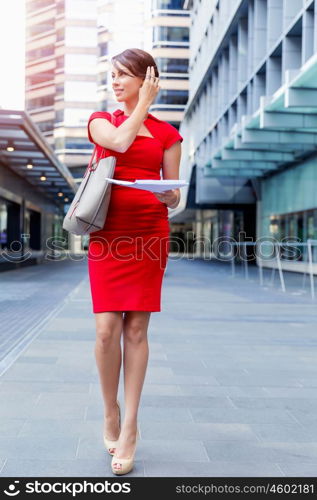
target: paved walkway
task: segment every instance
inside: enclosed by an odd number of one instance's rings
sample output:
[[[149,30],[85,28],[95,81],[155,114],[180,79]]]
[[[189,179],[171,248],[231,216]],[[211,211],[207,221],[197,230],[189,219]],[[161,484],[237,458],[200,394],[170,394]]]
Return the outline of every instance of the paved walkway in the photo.
[[[0,376],[21,352],[21,348],[32,340],[50,316],[54,315],[63,304],[63,300],[74,288],[86,274],[86,268],[81,261],[86,256],[77,256],[78,260],[74,257],[59,261],[44,260],[42,265],[33,265],[0,273],[0,279],[1,283],[0,292]]]
[[[291,279],[292,284],[286,294],[271,286],[260,287],[256,279],[256,269],[251,270],[249,281],[238,275],[233,279],[226,265],[206,261],[174,260],[170,257],[163,287],[163,312],[152,314],[149,330],[150,359],[139,412],[140,438],[137,449],[134,476],[279,476],[315,476],[317,467],[317,305],[307,295],[295,295],[297,289],[295,274]],[[64,300],[55,315],[51,316],[31,343],[3,375],[0,380],[0,475],[5,476],[79,476],[112,477],[109,455],[104,450],[101,436],[103,409],[94,357],[94,317],[91,312],[90,293],[84,262],[80,263],[84,278]],[[123,384],[120,380],[120,399],[123,404]]]

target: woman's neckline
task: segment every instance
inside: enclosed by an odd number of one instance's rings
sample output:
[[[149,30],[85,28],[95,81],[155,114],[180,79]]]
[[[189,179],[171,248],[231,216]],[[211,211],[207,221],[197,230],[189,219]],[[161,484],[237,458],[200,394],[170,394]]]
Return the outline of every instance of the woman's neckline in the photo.
[[[124,113],[122,113],[124,117],[129,117],[132,115],[127,115]],[[148,119],[149,117],[149,112],[148,114],[144,121]]]
[[[144,135],[140,135],[138,134],[134,137],[143,137],[151,139],[157,139],[154,137]]]
[[[135,137],[143,137],[151,139],[156,139],[156,138],[152,136],[142,135],[137,134]],[[126,115],[123,111],[122,113],[123,117],[128,117],[132,115]],[[147,118],[146,117],[144,121],[148,120],[149,116],[149,112]]]

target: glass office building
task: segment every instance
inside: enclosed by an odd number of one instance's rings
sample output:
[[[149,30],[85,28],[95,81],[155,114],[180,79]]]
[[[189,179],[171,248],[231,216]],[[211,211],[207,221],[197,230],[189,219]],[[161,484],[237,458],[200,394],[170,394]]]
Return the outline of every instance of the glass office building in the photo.
[[[184,0],[147,0],[145,39],[146,41],[146,48],[153,56],[157,63],[160,74],[160,85],[161,89],[155,101],[151,107],[151,111],[159,118],[170,123],[178,129],[183,118],[184,114],[184,110],[188,100],[189,77],[188,73],[189,57],[189,51],[190,15],[189,11],[183,9]]]
[[[27,0],[26,39],[26,109],[54,150],[59,160],[68,166],[79,184],[91,154],[91,145],[87,139],[87,120],[91,113],[97,109],[97,69],[98,51],[97,28],[97,0]]]
[[[214,227],[211,237],[229,235],[233,237],[241,231],[253,239],[275,238],[279,241],[290,236],[304,242],[317,236],[317,0],[188,0],[183,7],[191,10],[192,21],[190,34],[191,46],[189,98],[180,131],[184,137],[181,175],[190,181],[189,189],[183,195],[181,205],[175,210],[172,220],[183,224],[191,222],[197,234],[204,234],[204,226],[209,236]],[[307,258],[303,251],[296,263]],[[285,254],[283,265],[287,268],[287,258]],[[220,224],[225,216],[227,223]]]

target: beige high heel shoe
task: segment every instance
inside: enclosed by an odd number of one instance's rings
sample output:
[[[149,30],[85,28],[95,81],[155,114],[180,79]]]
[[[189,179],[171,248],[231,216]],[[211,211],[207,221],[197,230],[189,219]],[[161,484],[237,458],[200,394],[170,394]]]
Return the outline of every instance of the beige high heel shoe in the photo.
[[[133,468],[134,464],[134,456],[136,451],[137,443],[139,436],[139,429],[137,429],[135,446],[132,455],[128,458],[119,458],[114,455],[113,455],[111,463],[112,472],[117,475],[121,475],[129,473]],[[116,469],[114,466],[116,465],[120,465],[120,468]]]
[[[105,435],[103,435],[103,438],[105,446],[110,455],[114,455],[116,446],[117,446],[118,441],[119,437],[117,440],[111,440],[107,439]],[[121,410],[119,401],[117,399],[117,403],[119,415],[119,434],[121,430]]]

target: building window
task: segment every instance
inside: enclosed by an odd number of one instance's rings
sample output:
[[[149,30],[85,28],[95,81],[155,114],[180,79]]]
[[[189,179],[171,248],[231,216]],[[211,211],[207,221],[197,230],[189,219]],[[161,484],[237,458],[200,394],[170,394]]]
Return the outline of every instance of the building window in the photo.
[[[27,37],[32,37],[40,35],[46,33],[47,31],[51,31],[55,29],[55,19],[45,20],[45,24],[43,23],[33,25],[27,28]]]
[[[57,30],[56,31],[56,42],[59,42],[64,40],[65,38],[65,28],[63,28],[65,27],[61,28]]]
[[[58,83],[60,84],[56,85],[56,91],[55,95],[59,97],[63,96],[64,92],[64,83]]]
[[[180,9],[178,10],[183,10],[183,8],[184,0],[153,0],[152,3],[152,8],[155,9],[159,9],[164,10],[168,9],[175,10]]]
[[[27,245],[30,249],[37,250],[41,250],[41,213],[30,209],[26,209],[25,216],[25,233],[30,235],[29,241],[27,239],[28,245]]]
[[[65,4],[64,0],[59,0],[58,2],[57,0],[56,9],[56,15],[59,15],[64,14],[65,10]]]
[[[6,248],[7,246],[8,237],[7,232],[8,222],[7,205],[5,201],[0,199],[0,248]]]
[[[179,27],[159,26],[155,26],[153,32],[153,42],[163,41],[178,42],[189,42],[189,27]]]
[[[6,248],[10,249],[11,243],[12,247],[12,250],[16,250],[15,245],[12,244],[14,242],[20,242],[20,205],[14,202],[12,202],[3,198],[0,198],[0,248],[2,249]]]
[[[52,131],[54,127],[54,122],[50,120],[50,121],[37,122],[37,125],[41,131],[41,132],[45,132]]]
[[[103,72],[98,74],[98,84],[101,85],[106,85],[108,80],[107,73],[108,72]]]
[[[156,60],[158,68],[160,72],[175,73],[187,73],[188,71],[188,59],[165,58],[164,58],[157,58]]]
[[[57,138],[55,141],[55,146],[56,150],[70,149],[74,150],[91,149],[91,145],[87,139],[85,138],[69,138],[71,137],[64,138],[60,137],[62,138]]]
[[[186,90],[173,90],[161,89],[157,99],[156,104],[171,104],[175,105],[180,104],[184,105],[187,103],[188,97],[188,91]]]
[[[43,72],[37,73],[26,78],[26,86],[30,86],[37,85],[43,83],[52,83],[53,80],[54,82],[54,71],[53,69],[51,73],[47,72]]]
[[[34,50],[28,51],[26,55],[28,61],[35,60],[33,59],[38,59],[46,57],[53,56],[54,54],[54,47],[51,45],[43,47]]]
[[[98,53],[99,57],[102,57],[108,55],[108,42],[103,42],[98,45]]]
[[[73,139],[67,138],[66,141],[65,145],[66,149],[91,149],[90,144],[86,139],[76,138],[71,138]]]
[[[59,123],[64,121],[64,111],[62,108],[61,110],[57,110],[55,113],[55,123]]]
[[[32,99],[28,99],[27,102],[27,108],[30,109],[42,107],[53,106],[54,102],[54,95],[49,95],[47,96],[43,96]]]
[[[305,211],[295,212],[286,214],[270,215],[269,222],[269,226],[270,236],[275,238],[281,242],[286,241],[293,242],[290,240],[294,239],[299,242],[306,242],[308,238],[316,240],[317,238],[317,209]],[[293,246],[283,246],[281,249],[281,258],[284,260],[308,261],[307,246],[297,246],[295,241]],[[313,261],[317,262],[317,246],[313,245]]]
[[[64,56],[60,56],[56,58],[56,68],[63,68],[64,66]]]
[[[27,11],[30,12],[31,12],[35,10],[45,8],[43,7],[53,6],[55,5],[55,1],[53,0],[35,0],[27,2]]]
[[[58,137],[56,138],[55,139],[55,150],[58,150],[65,149],[65,138],[63,137]]]

